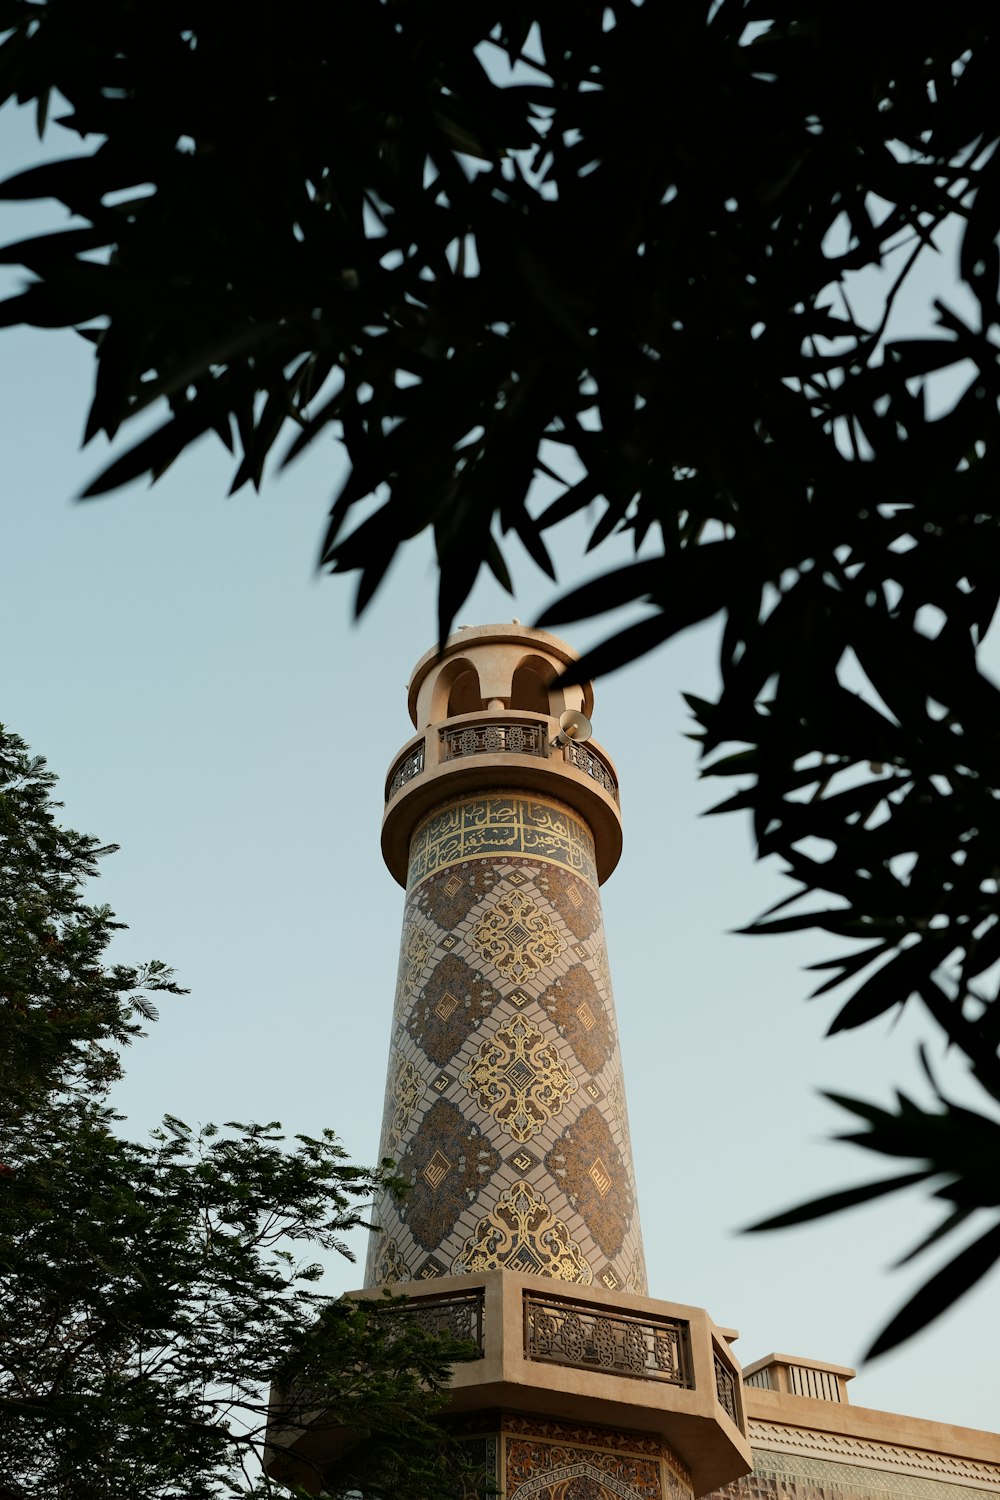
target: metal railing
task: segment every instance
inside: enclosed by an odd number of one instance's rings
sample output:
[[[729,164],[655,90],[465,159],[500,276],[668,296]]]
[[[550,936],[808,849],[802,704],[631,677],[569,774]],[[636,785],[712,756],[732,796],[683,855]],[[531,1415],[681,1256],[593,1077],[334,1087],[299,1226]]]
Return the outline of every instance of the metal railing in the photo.
[[[485,1292],[483,1288],[477,1288],[467,1293],[415,1299],[380,1310],[385,1316],[405,1319],[430,1334],[446,1336],[473,1344],[476,1351],[475,1358],[484,1357],[483,1313]]]
[[[592,746],[586,744],[580,745],[570,742],[564,748],[564,756],[566,761],[582,771],[598,783],[617,803],[619,799],[618,784],[610,768]]]
[[[553,732],[547,720],[515,720],[491,716],[480,720],[444,727],[438,730],[440,763],[481,754],[518,754],[547,759],[554,750],[549,736]],[[593,745],[568,742],[561,747],[564,761],[594,780],[618,803],[619,799],[618,783],[610,766]],[[385,801],[389,802],[412,780],[426,769],[425,742],[421,741],[409,749],[394,763],[386,782]]]
[[[515,721],[493,718],[477,723],[468,723],[439,730],[442,752],[442,761],[478,754],[516,753],[545,757],[548,753],[548,730],[546,724],[535,721]]]
[[[793,1393],[808,1396],[816,1399],[837,1402],[841,1401],[840,1383],[832,1372],[790,1364],[788,1368],[789,1389]]]
[[[735,1376],[733,1372],[720,1356],[718,1352],[713,1351],[717,1398],[720,1405],[735,1425],[740,1426],[739,1410]]]
[[[425,765],[425,745],[422,739],[418,744],[405,753],[394,765],[387,781],[385,798],[386,804],[412,779],[423,772]]]
[[[526,1293],[524,1297],[524,1347],[527,1358],[634,1378],[659,1380],[687,1388],[693,1387],[687,1324],[679,1320],[646,1318],[558,1299],[542,1298]]]

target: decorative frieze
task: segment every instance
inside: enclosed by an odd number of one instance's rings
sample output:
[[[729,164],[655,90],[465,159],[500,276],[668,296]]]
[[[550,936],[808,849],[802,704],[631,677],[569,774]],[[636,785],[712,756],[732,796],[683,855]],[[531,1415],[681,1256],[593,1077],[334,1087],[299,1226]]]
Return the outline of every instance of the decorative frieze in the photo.
[[[749,1434],[753,1448],[805,1456],[822,1455],[838,1463],[908,1475],[920,1475],[1000,1492],[1000,1466],[969,1459],[803,1427],[797,1427],[750,1419]]]

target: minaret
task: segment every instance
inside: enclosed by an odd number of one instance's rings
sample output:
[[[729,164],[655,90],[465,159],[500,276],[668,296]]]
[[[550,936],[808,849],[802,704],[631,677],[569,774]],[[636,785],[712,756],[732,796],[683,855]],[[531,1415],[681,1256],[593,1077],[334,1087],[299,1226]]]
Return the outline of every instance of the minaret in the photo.
[[[453,1366],[445,1423],[468,1447],[471,1461],[492,1474],[502,1500],[691,1500],[728,1483],[751,1469],[740,1370],[729,1347],[734,1336],[698,1308],[648,1297],[614,1008],[598,888],[617,866],[623,841],[614,763],[588,736],[593,689],[559,681],[577,655],[556,637],[512,623],[460,630],[418,662],[409,686],[409,709],[416,733],[396,757],[387,777],[381,847],[389,870],[406,892],[381,1148],[409,1189],[377,1204],[363,1297],[381,1297],[384,1288],[406,1295],[406,1315],[466,1340],[477,1356]],[[352,1437],[316,1412],[291,1427],[280,1390],[272,1413],[270,1474],[320,1492],[323,1470]],[[678,1204],[677,1233],[697,1234],[698,1213]]]
[[[615,1015],[598,886],[616,868],[622,845],[617,779],[610,757],[593,742],[580,743],[579,728],[594,702],[591,685],[563,687],[557,679],[576,654],[553,635],[515,625],[464,628],[418,662],[409,686],[409,711],[418,734],[399,753],[388,774],[382,844],[388,868],[406,892],[380,1155],[393,1158],[409,1192],[376,1206],[382,1234],[372,1238],[365,1284],[371,1286],[503,1268],[574,1283],[644,1294],[646,1279]],[[576,737],[559,736],[559,718],[574,710]]]

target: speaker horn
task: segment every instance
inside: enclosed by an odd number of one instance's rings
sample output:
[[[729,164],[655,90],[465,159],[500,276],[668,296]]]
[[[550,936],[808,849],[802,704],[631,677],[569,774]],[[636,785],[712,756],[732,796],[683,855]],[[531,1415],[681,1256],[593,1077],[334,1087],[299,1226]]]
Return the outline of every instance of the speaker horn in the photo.
[[[566,710],[559,716],[559,731],[550,744],[550,748],[557,748],[569,743],[584,743],[592,737],[593,729],[590,719],[582,712],[574,710]]]

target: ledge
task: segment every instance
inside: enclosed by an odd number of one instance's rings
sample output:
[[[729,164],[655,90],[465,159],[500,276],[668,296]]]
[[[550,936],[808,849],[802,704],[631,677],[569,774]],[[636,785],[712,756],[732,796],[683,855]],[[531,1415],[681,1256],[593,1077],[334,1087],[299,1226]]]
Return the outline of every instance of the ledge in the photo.
[[[391,1291],[408,1297],[415,1317],[435,1321],[476,1344],[479,1356],[454,1367],[446,1416],[509,1411],[659,1436],[690,1471],[695,1497],[714,1491],[751,1470],[740,1370],[721,1331],[703,1309],[501,1270],[394,1285]],[[323,1426],[320,1414],[293,1439],[293,1449],[317,1463],[333,1457],[349,1434]],[[276,1478],[294,1469],[294,1453],[269,1469]],[[381,1297],[380,1287],[350,1294],[358,1298]]]
[[[386,801],[381,837],[383,858],[394,879],[406,888],[410,841],[419,822],[437,806],[464,796],[473,797],[485,792],[537,794],[565,804],[583,820],[594,838],[598,880],[602,884],[616,868],[622,849],[622,830],[614,763],[596,742],[548,749],[559,728],[557,720],[545,715],[499,711],[456,716],[426,729],[407,742],[392,762],[386,780]],[[479,748],[469,753],[454,753],[454,741],[465,730],[485,745],[488,731],[501,742],[495,749]],[[512,729],[525,731],[533,748],[518,751],[507,748]]]

